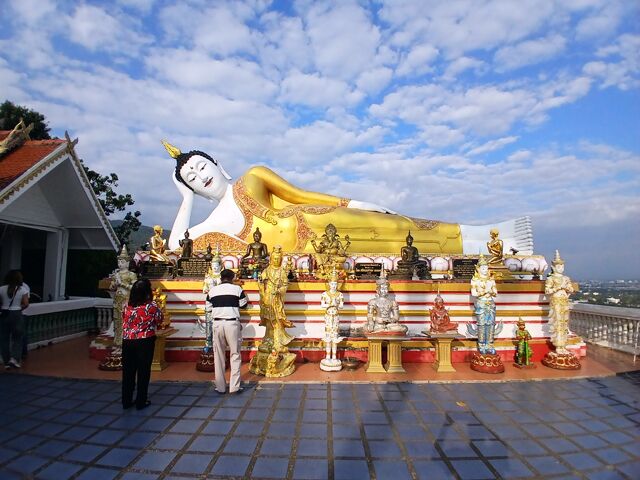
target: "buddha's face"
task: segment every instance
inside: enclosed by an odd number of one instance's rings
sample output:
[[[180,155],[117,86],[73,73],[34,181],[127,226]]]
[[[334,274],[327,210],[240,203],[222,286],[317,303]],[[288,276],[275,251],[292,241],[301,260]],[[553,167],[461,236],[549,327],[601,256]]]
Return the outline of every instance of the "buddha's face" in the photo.
[[[117,262],[119,270],[124,270],[128,268],[129,262],[129,260],[124,258],[118,258]]]
[[[479,271],[482,276],[487,276],[488,274],[489,269],[488,265],[482,265],[479,267]]]
[[[190,234],[189,233],[187,230],[184,234],[184,238],[187,239],[188,239]]]
[[[553,268],[555,273],[562,274],[564,273],[564,264],[555,264]]]
[[[212,162],[206,158],[199,155],[193,155],[180,169],[180,175],[187,185],[192,188],[195,193],[209,199],[219,199],[224,192],[224,188],[228,182],[217,166]]]
[[[154,228],[154,233],[159,236],[161,236],[163,232],[163,231],[162,227],[157,226],[155,227]]]
[[[385,296],[387,295],[389,291],[389,287],[387,283],[383,283],[378,285],[377,289],[379,296]]]
[[[257,231],[253,233],[253,238],[255,242],[260,242],[262,237],[262,236],[261,232]]]
[[[413,238],[411,237],[407,237],[406,239],[406,243],[408,246],[412,246],[413,240]]]

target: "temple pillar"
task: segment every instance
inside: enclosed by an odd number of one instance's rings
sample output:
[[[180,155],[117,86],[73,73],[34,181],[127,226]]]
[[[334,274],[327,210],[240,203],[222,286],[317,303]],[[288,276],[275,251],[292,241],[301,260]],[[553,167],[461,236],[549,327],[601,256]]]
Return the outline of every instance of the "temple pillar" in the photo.
[[[65,294],[67,260],[68,240],[69,235],[67,230],[62,229],[51,232],[47,232],[46,239],[46,247],[44,271],[43,300],[48,300],[50,296],[53,301],[62,299]]]

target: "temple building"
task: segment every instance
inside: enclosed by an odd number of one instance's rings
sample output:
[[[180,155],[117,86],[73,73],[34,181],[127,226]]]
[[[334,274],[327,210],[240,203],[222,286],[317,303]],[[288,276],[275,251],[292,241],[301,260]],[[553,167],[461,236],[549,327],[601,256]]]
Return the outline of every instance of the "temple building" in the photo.
[[[65,291],[68,251],[74,249],[117,250],[118,240],[90,185],[81,163],[74,150],[77,140],[71,140],[67,133],[65,139],[34,140],[29,139],[30,128],[21,122],[11,131],[0,131],[0,278],[10,269],[21,269],[35,297],[40,296],[44,300],[59,300],[65,298]]]

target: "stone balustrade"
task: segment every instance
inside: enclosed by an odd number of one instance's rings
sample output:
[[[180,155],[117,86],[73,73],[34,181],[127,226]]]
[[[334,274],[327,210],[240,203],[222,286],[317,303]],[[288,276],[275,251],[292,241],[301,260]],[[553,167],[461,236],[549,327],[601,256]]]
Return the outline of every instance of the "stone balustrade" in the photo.
[[[578,303],[572,303],[570,315],[570,329],[586,341],[634,354],[634,362],[640,351],[639,341],[640,327],[640,309],[606,306]]]

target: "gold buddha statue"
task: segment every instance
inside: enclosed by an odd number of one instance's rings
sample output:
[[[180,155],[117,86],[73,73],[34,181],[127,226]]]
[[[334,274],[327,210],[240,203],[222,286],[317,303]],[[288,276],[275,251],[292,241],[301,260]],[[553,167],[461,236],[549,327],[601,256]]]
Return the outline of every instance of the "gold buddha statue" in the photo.
[[[159,262],[170,262],[169,257],[165,254],[166,248],[166,239],[162,238],[163,230],[160,225],[153,226],[154,234],[150,239],[150,248],[149,257],[150,261]]]
[[[490,230],[491,241],[487,242],[487,247],[490,257],[488,261],[489,265],[503,265],[503,241],[499,237],[499,231],[496,227]]]

